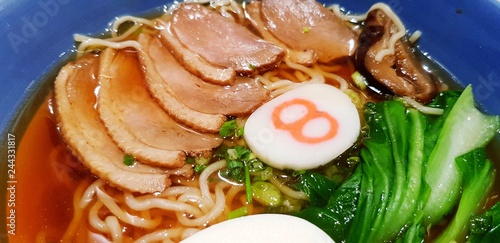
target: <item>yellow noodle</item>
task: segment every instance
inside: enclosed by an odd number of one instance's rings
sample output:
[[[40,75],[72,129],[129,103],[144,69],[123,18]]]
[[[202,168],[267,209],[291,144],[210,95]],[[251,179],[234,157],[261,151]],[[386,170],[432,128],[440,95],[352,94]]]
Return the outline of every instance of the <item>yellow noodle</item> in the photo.
[[[342,69],[343,67],[343,65],[330,65],[316,64],[319,68],[325,72],[333,73],[338,71]]]
[[[109,233],[111,236],[113,242],[122,242],[122,232],[120,224],[118,221],[117,217],[113,216],[109,216],[105,218],[105,222],[108,229],[109,229]]]
[[[314,70],[315,70],[324,76],[334,80],[335,81],[339,84],[339,86],[338,88],[343,91],[347,90],[348,88],[348,82],[344,79],[338,75],[331,73],[323,71],[316,63],[315,65],[313,65]]]
[[[104,221],[100,219],[99,214],[99,210],[105,205],[100,201],[96,201],[91,207],[89,211],[89,216],[88,221],[91,227],[96,230],[102,233],[106,233],[109,231]]]
[[[407,103],[407,104],[425,114],[434,115],[442,115],[444,111],[442,110],[444,109],[428,107],[416,101],[410,97],[405,97],[407,96],[401,98]]]
[[[97,188],[96,193],[101,202],[116,216],[122,221],[135,226],[147,229],[152,229],[158,226],[161,222],[161,218],[157,218],[153,220],[149,220],[132,215],[125,211],[119,206],[117,204],[114,199],[99,188]]]
[[[273,177],[269,179],[269,183],[270,182],[274,185],[284,194],[292,198],[296,199],[309,200],[308,196],[303,192],[301,191],[296,191],[291,188],[287,186],[283,183],[279,181],[276,177]]]
[[[94,38],[78,34],[75,34],[74,37],[75,41],[80,42],[80,43],[77,50],[80,55],[86,51],[88,49],[92,47],[107,47],[115,49],[132,48],[139,50],[142,48],[138,41],[130,40],[119,42],[115,42],[97,38]]]
[[[404,25],[397,15],[396,15],[388,5],[384,3],[376,3],[364,14],[356,16],[350,15],[346,15],[342,13],[339,5],[337,4],[331,6],[330,8],[336,16],[346,21],[354,21],[359,22],[365,20],[369,12],[375,9],[379,9],[383,11],[391,20],[396,27],[398,31],[390,37],[388,46],[386,46],[375,55],[375,61],[380,62],[385,56],[389,55],[393,55],[395,51],[395,46],[396,42],[404,36],[406,32],[406,29]]]
[[[216,198],[215,203],[212,209],[210,212],[203,216],[198,218],[192,219],[186,218],[183,213],[177,212],[176,211],[177,218],[183,225],[188,226],[205,226],[209,224],[211,222],[223,212],[225,205],[225,196],[222,188],[223,184],[227,184],[224,182],[219,182],[215,188],[215,192]]]
[[[165,210],[185,212],[186,213],[198,215],[201,213],[198,208],[188,204],[182,203],[175,201],[166,200],[161,198],[153,197],[149,197],[142,200],[138,200],[132,196],[131,192],[125,192],[125,203],[131,208],[138,211],[151,209],[153,208],[157,208]]]
[[[125,15],[127,16],[122,16],[117,18],[113,23],[111,29],[111,36],[114,37],[107,40],[112,41],[121,41],[126,38],[127,38],[143,25],[144,25],[148,26],[152,28],[156,28],[155,23],[154,21],[147,19],[143,18],[139,18],[134,16]],[[123,34],[122,35],[118,35],[118,31],[120,26],[127,22],[133,22],[135,26],[133,26]],[[131,32],[130,29],[134,29]]]
[[[181,237],[182,231],[181,229],[165,229],[156,231],[153,232],[145,235],[136,240],[135,243],[140,243],[157,242],[161,241],[162,242],[175,242],[171,239],[179,238]]]
[[[83,217],[83,212],[84,214],[83,208],[80,207],[80,200],[78,199],[82,198],[83,194],[88,186],[89,186],[90,182],[89,180],[84,180],[77,188],[74,193],[73,200],[73,216],[71,221],[61,240],[63,241],[61,242],[66,242],[70,241],[76,233],[75,233],[80,225]]]
[[[225,160],[221,160],[211,164],[206,168],[203,171],[200,175],[199,180],[201,193],[203,197],[209,204],[213,205],[213,201],[210,195],[210,192],[208,186],[208,177],[213,173],[225,167],[226,166],[226,162]]]

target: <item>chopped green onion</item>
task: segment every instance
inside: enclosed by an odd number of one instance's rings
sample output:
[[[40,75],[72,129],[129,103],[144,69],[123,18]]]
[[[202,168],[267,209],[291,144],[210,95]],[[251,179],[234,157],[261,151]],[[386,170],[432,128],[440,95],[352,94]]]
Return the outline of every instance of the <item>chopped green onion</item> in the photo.
[[[302,29],[302,33],[307,33],[311,31],[311,27],[303,27]]]
[[[235,160],[239,158],[239,157],[238,153],[236,149],[229,149],[225,152],[227,153],[226,159],[229,160]]]
[[[228,219],[232,219],[248,215],[248,208],[245,206],[243,206],[239,208],[232,211],[228,213],[227,217]]]
[[[253,192],[252,187],[249,169],[248,165],[245,165],[245,183],[246,195],[247,203],[250,204],[252,203]]]
[[[251,172],[255,172],[264,170],[265,169],[265,165],[260,160],[256,159],[253,159],[249,161],[249,167]]]
[[[220,137],[225,138],[233,136],[238,128],[238,126],[236,120],[229,120],[231,121],[226,121],[221,127],[219,134]]]
[[[304,170],[300,170],[298,171],[294,171],[292,174],[293,177],[295,177],[305,174],[306,171]]]
[[[229,180],[239,183],[243,183],[245,179],[244,170],[243,166],[239,167],[235,167],[231,168],[228,166],[220,171],[220,176]]]
[[[127,154],[125,154],[124,157],[123,163],[128,166],[132,166],[135,162],[135,157],[131,155]]]
[[[195,173],[200,174],[207,166],[208,165],[202,164],[197,164],[194,168]]]
[[[248,160],[251,153],[251,151],[247,148],[243,146],[235,146],[234,149],[236,151],[238,158],[239,158],[246,161],[247,160]]]
[[[195,162],[195,164],[203,165],[207,165],[210,161],[210,158],[208,157],[199,156],[199,157],[194,158]]]
[[[195,159],[192,157],[187,157],[186,159],[186,163],[189,164],[194,164],[195,163]]]
[[[244,127],[239,127],[241,128],[238,128],[236,132],[236,136],[239,137],[243,136],[244,132]]]
[[[277,187],[272,184],[268,182],[261,181],[257,181],[251,186],[253,198],[255,198],[257,201],[265,206],[274,207],[280,206],[282,204],[283,198],[282,194]]]
[[[357,87],[361,90],[366,90],[367,86],[365,77],[361,75],[358,71],[355,71],[351,76],[352,79]]]
[[[257,68],[255,67],[257,66],[251,63],[249,64],[249,68],[253,70],[253,69]]]
[[[235,160],[229,160],[231,161],[227,161],[227,168],[232,169],[236,168],[240,168],[244,167],[244,166],[243,162]]]
[[[265,169],[260,172],[260,179],[264,181],[266,181],[273,177],[273,168],[271,167],[266,167]]]

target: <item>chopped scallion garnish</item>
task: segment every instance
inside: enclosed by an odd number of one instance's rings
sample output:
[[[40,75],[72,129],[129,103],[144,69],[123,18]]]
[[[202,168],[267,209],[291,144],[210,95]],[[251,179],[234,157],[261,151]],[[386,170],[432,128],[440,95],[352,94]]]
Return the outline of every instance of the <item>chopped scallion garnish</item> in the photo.
[[[232,219],[248,215],[248,208],[245,206],[243,206],[239,208],[232,211],[228,213],[227,217],[228,219]]]
[[[221,127],[219,131],[219,136],[223,138],[225,138],[230,137],[234,135],[238,128],[238,124],[237,124],[236,120],[229,120],[231,121],[226,121]]]
[[[252,191],[252,187],[250,175],[249,169],[248,165],[245,164],[245,183],[246,195],[247,203],[250,204],[252,203],[253,192]]]
[[[127,154],[125,154],[124,157],[123,163],[128,166],[132,166],[135,162],[135,157],[131,155]]]
[[[243,136],[244,132],[244,127],[239,127],[241,128],[238,128],[236,132],[236,136],[239,137]]]
[[[208,165],[202,164],[197,164],[194,168],[194,172],[198,174],[200,174],[207,166]]]
[[[293,177],[295,177],[305,174],[306,171],[304,170],[300,170],[298,171],[294,171],[292,174]]]
[[[357,87],[361,90],[366,90],[367,86],[366,84],[366,80],[364,76],[359,73],[360,72],[356,71],[351,75],[351,77]]]
[[[189,164],[194,164],[195,163],[195,159],[193,157],[190,157],[186,158],[186,163]]]

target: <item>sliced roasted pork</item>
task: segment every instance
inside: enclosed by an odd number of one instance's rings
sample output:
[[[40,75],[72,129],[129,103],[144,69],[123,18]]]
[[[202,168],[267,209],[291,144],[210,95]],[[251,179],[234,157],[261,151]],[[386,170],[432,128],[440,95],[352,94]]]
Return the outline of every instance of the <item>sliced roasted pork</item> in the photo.
[[[179,122],[201,132],[210,132],[215,133],[219,131],[221,126],[226,120],[226,116],[222,114],[210,114],[198,111],[191,108],[177,99],[174,91],[170,85],[164,80],[155,66],[157,65],[153,60],[150,55],[159,55],[156,53],[151,51],[150,47],[150,42],[153,38],[143,34],[139,36],[139,41],[144,48],[139,53],[140,60],[144,67],[144,73],[146,77],[146,83],[150,92],[157,100],[161,107],[171,115],[175,119]],[[188,72],[177,63],[175,63],[178,72]],[[166,55],[171,56],[172,54],[166,52]],[[178,82],[183,82],[183,80],[178,80]]]
[[[146,87],[141,65],[135,51],[123,50],[116,51],[108,48],[101,55],[101,61],[99,77],[100,85],[98,100],[98,109],[102,120],[115,142],[127,153],[143,161],[154,165],[172,168],[177,168],[185,165],[186,153],[194,155],[202,154],[218,146],[223,141],[215,134],[199,133],[178,123],[165,112],[150,95]]]
[[[170,22],[166,23],[160,20],[157,20],[157,26],[164,26],[160,32],[165,44],[170,50],[176,58],[178,62],[182,64],[185,69],[206,81],[220,85],[229,85],[234,82],[236,75],[236,71],[232,68],[217,66],[212,65],[196,53],[188,49],[180,43],[176,36],[173,35],[170,29]]]
[[[318,56],[318,61],[325,63],[341,57],[351,56],[356,49],[356,37],[351,30],[346,27],[343,22],[327,9],[318,2],[314,0],[263,0],[261,6],[262,17],[266,24],[268,30],[278,39],[290,47],[295,50],[314,50]]]
[[[182,67],[158,38],[146,35],[140,35],[139,40],[143,48],[141,54],[144,60],[149,60],[144,62],[145,69],[149,76],[154,74],[149,71],[155,72],[157,76],[149,79],[149,88],[153,94],[158,95],[157,93],[168,93],[183,104],[196,111],[204,113],[230,115],[237,115],[248,114],[270,98],[267,90],[254,79],[246,77],[237,77],[235,83],[230,86],[221,86],[205,82],[196,76],[185,70]],[[154,83],[158,81],[162,83]]]
[[[183,46],[197,54],[213,66],[230,68],[241,74],[250,75],[260,73],[275,68],[282,60],[285,54],[285,50],[271,43],[264,41],[242,26],[225,17],[198,4],[193,4],[183,3],[174,12],[171,21],[170,31],[179,41]],[[169,31],[168,28],[162,31],[162,34]]]
[[[283,42],[279,40],[270,33],[262,19],[261,14],[261,1],[253,1],[245,5],[245,11],[247,19],[249,20],[253,27],[257,30],[264,40],[268,41],[277,45],[285,49],[288,49],[287,56],[292,62],[305,65],[310,65],[314,64],[317,60],[317,56],[316,52],[310,49],[306,50],[293,50],[286,46]]]
[[[88,55],[62,68],[55,81],[55,112],[62,137],[74,155],[95,175],[107,181],[113,185],[134,192],[149,193],[160,192],[170,185],[170,181],[167,170],[155,168],[136,161],[132,167],[124,164],[124,153],[116,144],[108,134],[106,129],[100,121],[98,113],[95,108],[96,98],[94,93],[98,85],[99,57]]]

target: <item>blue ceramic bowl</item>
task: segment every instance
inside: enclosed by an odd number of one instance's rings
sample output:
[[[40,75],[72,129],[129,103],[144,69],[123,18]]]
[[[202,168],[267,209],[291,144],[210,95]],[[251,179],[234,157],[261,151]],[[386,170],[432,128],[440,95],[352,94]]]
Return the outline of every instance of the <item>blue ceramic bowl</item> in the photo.
[[[52,85],[53,76],[66,60],[72,57],[73,33],[96,34],[104,31],[115,16],[127,14],[143,16],[160,9],[169,1],[161,0],[142,1],[138,0],[89,0],[85,1],[67,0],[0,0],[0,157],[0,179],[6,179],[6,154],[2,152],[6,146],[7,133],[13,132],[16,127],[17,137],[21,137],[23,129],[40,101],[40,97],[48,93]],[[421,50],[428,56],[451,74],[453,79],[463,86],[472,83],[478,104],[487,113],[500,114],[500,0],[457,0],[453,1],[437,0],[385,0],[400,17],[410,31],[420,30],[423,34],[418,43]],[[364,13],[376,0],[337,0],[339,4],[353,13]],[[1,188],[0,208],[5,208],[5,188]]]
[[[106,1],[94,0],[83,1],[69,0],[40,0],[36,1],[20,0],[2,0],[0,4],[0,64],[0,128],[2,139],[16,121],[16,117],[33,95],[42,85],[41,80],[53,73],[63,60],[70,57],[73,45],[72,33],[92,34],[102,32],[114,17],[125,14],[143,15],[163,6],[167,2],[159,0],[139,1],[129,0],[125,1],[111,0]],[[476,99],[486,112],[500,115],[500,25],[500,0],[481,0],[475,1],[459,0],[451,1],[437,0],[388,0],[386,1],[401,18],[410,31],[420,30],[424,33],[419,42],[420,49],[443,67],[463,86],[471,82],[475,89]],[[363,13],[376,1],[368,0],[338,0],[339,4],[354,13]]]

